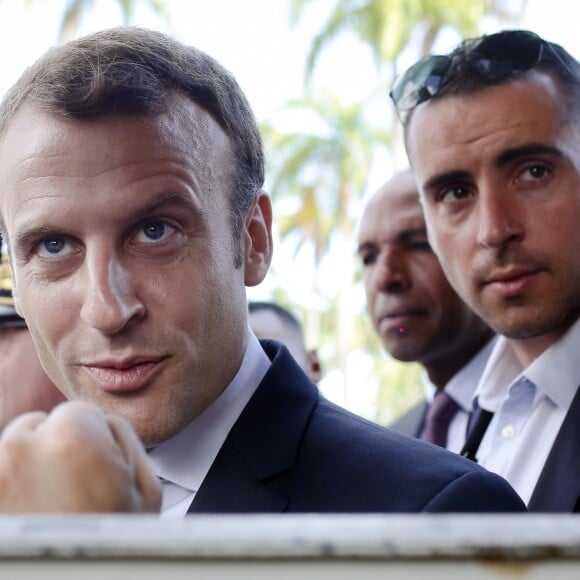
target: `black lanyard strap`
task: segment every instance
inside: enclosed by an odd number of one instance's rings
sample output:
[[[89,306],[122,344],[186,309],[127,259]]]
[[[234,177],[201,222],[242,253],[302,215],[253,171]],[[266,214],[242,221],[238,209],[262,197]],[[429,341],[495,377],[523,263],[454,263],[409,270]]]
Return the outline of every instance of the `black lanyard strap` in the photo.
[[[493,416],[492,412],[477,407],[473,412],[469,425],[467,437],[464,445],[460,452],[460,455],[473,461],[477,462],[476,455],[482,440]]]

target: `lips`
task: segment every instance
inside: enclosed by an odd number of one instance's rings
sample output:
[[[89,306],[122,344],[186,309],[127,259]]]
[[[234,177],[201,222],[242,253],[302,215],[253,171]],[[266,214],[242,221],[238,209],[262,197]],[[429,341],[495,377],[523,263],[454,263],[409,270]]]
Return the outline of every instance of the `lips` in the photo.
[[[483,281],[483,286],[497,293],[506,298],[511,298],[519,296],[531,288],[543,271],[539,268],[510,267],[495,272]]]
[[[144,388],[160,373],[165,364],[166,358],[163,357],[159,358],[138,358],[119,360],[108,360],[96,362],[86,363],[81,366],[99,385],[104,391],[111,392],[120,393],[137,391]]]
[[[380,327],[387,331],[395,329],[398,330],[407,326],[415,319],[425,316],[426,312],[424,309],[408,307],[400,307],[383,313],[378,319],[379,327]]]

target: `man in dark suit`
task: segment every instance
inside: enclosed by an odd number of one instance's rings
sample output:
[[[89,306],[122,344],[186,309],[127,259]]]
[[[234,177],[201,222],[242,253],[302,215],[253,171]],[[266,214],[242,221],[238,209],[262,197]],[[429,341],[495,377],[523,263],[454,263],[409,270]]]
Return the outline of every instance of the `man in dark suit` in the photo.
[[[437,511],[517,511],[524,507],[508,484],[462,458],[388,432],[326,402],[281,345],[262,346],[248,328],[246,287],[262,282],[272,256],[271,203],[263,189],[264,157],[260,135],[250,107],[233,77],[213,59],[162,34],[135,28],[101,32],[49,51],[11,89],[0,106],[0,213],[11,254],[17,310],[27,321],[46,372],[68,398],[90,400],[127,419],[149,449],[149,457],[163,483],[163,517],[182,518],[189,510],[241,512],[287,511],[402,512]]]
[[[501,336],[495,346],[476,392],[477,408],[465,453],[510,481],[531,510],[568,512],[580,510],[580,318],[580,93],[580,64],[565,49],[526,30],[512,30],[467,41],[448,55],[429,56],[408,70],[395,85],[391,94],[405,126],[405,141],[425,212],[429,238],[447,276],[459,295]]]
[[[483,470],[466,470],[462,458],[437,447],[404,437],[352,414],[324,399],[291,357],[286,349],[274,341],[263,341],[262,345],[272,363],[264,379],[229,434],[190,508],[189,512],[411,512],[512,511],[514,498],[506,497],[502,479],[492,482]]]
[[[410,170],[398,172],[374,194],[365,206],[358,230],[358,254],[361,264],[368,311],[374,328],[387,352],[396,359],[407,362],[416,361],[424,368],[424,383],[426,398],[388,426],[408,436],[420,437],[459,453],[463,446],[474,392],[492,347],[493,331],[467,306],[450,285],[427,239],[426,227],[415,181]],[[435,420],[440,420],[441,429],[430,428]]]

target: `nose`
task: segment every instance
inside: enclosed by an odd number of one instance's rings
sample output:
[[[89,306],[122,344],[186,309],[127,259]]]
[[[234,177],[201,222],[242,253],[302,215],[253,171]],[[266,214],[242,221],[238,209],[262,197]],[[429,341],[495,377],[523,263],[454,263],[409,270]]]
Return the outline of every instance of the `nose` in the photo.
[[[411,283],[407,266],[405,259],[401,252],[394,249],[389,249],[382,254],[377,265],[375,276],[375,282],[378,290],[382,292],[391,293],[395,294],[404,292],[410,288]]]
[[[479,192],[479,203],[477,241],[482,247],[493,249],[500,249],[509,243],[522,237],[524,232],[520,213],[513,193],[496,189],[487,188]]]
[[[145,307],[137,293],[131,273],[115,255],[102,252],[88,255],[85,262],[86,270],[86,284],[83,304],[81,310],[81,318],[92,327],[104,334],[111,335],[120,332],[133,320],[141,318],[145,312]]]

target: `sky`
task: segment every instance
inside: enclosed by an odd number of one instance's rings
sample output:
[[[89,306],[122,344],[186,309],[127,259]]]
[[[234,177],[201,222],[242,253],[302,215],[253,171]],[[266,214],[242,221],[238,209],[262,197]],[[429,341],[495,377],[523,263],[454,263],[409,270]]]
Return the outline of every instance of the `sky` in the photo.
[[[247,95],[260,122],[269,118],[286,102],[303,96],[303,68],[310,41],[335,0],[318,0],[310,6],[299,26],[290,29],[288,0],[165,0],[171,19],[167,24],[146,6],[139,5],[133,24],[167,31],[184,42],[207,52],[232,71]],[[66,0],[33,0],[27,8],[25,0],[0,0],[0,96],[13,84],[26,67],[57,41],[57,32]],[[368,51],[348,37],[324,54],[316,73],[317,82],[330,88],[346,99],[355,99],[369,92],[375,79],[373,66]],[[580,4],[575,0],[528,0],[526,18],[521,25],[563,45],[576,57],[580,58],[580,35],[578,31]],[[302,288],[295,283],[308,278],[288,249],[277,245],[274,260],[286,266],[276,268],[280,276],[275,283],[292,289],[297,304],[309,301],[308,288]],[[122,24],[120,13],[115,0],[96,0],[94,9],[84,22],[81,34]],[[360,413],[369,415],[374,395],[372,388],[346,402],[328,380],[326,395]],[[389,176],[391,168],[384,164],[369,179],[369,193],[377,189]],[[436,50],[446,51],[459,41],[451,34],[441,36]],[[268,286],[267,282],[249,295],[253,298],[267,298]],[[483,24],[483,32],[492,32],[498,29],[498,23],[490,21]],[[332,263],[322,279],[332,284]]]

